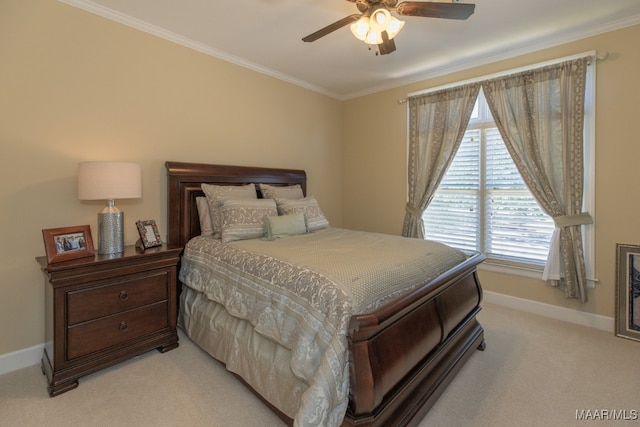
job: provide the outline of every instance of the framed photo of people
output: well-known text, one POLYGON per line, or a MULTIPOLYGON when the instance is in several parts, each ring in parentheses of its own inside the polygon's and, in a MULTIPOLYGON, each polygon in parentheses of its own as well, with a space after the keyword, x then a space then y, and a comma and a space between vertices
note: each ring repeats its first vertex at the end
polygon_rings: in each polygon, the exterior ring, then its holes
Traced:
POLYGON ((95 254, 90 227, 89 225, 74 226, 42 230, 47 260, 48 264, 61 262, 73 259, 94 256, 95 254))
POLYGON ((635 245, 617 244, 617 270, 616 303, 616 335, 626 338, 640 341, 640 245, 635 245))

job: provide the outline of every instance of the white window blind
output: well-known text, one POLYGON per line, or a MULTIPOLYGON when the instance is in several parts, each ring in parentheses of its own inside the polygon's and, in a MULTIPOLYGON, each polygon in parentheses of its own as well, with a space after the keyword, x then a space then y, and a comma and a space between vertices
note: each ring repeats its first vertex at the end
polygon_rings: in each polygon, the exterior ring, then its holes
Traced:
POLYGON ((467 131, 457 154, 444 177, 433 199, 423 217, 425 225, 425 238, 442 242, 461 249, 475 251, 479 250, 476 237, 480 234, 480 219, 478 213, 480 209, 480 196, 479 192, 480 182, 480 171, 479 131, 467 131))
POLYGON ((553 220, 542 211, 525 184, 507 150, 489 112, 482 93, 478 99, 471 122, 458 151, 424 216, 426 238, 439 241, 464 250, 480 251, 490 259, 529 264, 545 264, 550 238, 554 228, 553 220))

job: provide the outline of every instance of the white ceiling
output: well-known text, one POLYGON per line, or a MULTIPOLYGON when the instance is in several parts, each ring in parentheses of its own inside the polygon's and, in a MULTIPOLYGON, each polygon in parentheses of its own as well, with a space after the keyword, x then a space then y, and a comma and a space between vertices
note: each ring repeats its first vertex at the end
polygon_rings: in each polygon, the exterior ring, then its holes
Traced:
MULTIPOLYGON (((640 0, 463 0, 476 5, 474 15, 463 21, 416 17, 400 17, 407 23, 395 39, 397 50, 389 55, 377 56, 351 34, 348 25, 312 43, 303 43, 301 38, 344 17, 358 12, 355 3, 342 0, 59 0, 71 5, 212 55, 330 96, 343 100, 458 70, 534 51, 631 25, 640 23, 640 0)), ((607 48, 615 52, 615 45, 607 48)))

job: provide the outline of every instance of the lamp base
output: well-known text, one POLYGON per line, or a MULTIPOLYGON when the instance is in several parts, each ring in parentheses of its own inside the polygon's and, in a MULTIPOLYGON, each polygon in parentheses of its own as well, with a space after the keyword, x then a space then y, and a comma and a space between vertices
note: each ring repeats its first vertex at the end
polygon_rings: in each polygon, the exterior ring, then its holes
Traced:
POLYGON ((114 201, 110 200, 107 205, 102 211, 98 213, 98 254, 112 254, 124 252, 123 223, 123 212, 116 207, 114 201))

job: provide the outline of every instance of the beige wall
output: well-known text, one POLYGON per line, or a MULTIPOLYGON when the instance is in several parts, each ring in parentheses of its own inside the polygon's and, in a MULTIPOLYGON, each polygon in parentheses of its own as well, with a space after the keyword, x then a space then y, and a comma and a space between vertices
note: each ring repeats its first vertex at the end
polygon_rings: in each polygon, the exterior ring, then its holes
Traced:
POLYGON ((615 255, 616 243, 629 243, 640 244, 640 231, 634 215, 640 210, 640 198, 636 197, 637 167, 640 150, 637 127, 639 111, 640 80, 637 71, 640 67, 640 25, 631 27, 535 53, 351 100, 345 103, 344 192, 345 197, 343 209, 345 227, 400 234, 402 226, 407 187, 406 180, 406 105, 398 105, 397 100, 412 92, 494 73, 591 50, 610 51, 610 58, 597 64, 596 115, 596 211, 594 215, 596 222, 596 275, 600 282, 595 289, 589 291, 589 301, 585 304, 565 299, 562 291, 548 287, 543 281, 484 271, 479 275, 486 290, 611 317, 615 311, 615 255))
POLYGON ((342 102, 326 97, 109 21, 54 0, 3 0, 0 4, 0 145, 2 152, 0 182, 0 355, 43 343, 43 276, 33 258, 44 254, 41 229, 87 224, 91 225, 95 242, 96 216, 104 202, 79 202, 76 193, 76 166, 80 160, 125 160, 143 164, 143 199, 116 202, 125 213, 125 243, 132 244, 138 238, 134 223, 139 219, 156 219, 163 237, 166 233, 166 199, 164 165, 166 160, 306 169, 309 180, 308 193, 315 195, 332 224, 342 224, 342 102))

